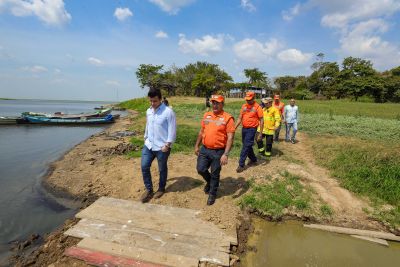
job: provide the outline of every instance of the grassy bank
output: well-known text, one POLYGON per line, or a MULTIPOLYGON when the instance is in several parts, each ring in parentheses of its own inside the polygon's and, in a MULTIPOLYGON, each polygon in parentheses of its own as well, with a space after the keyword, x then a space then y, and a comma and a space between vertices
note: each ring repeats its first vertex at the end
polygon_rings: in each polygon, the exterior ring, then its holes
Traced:
POLYGON ((349 139, 345 138, 326 138, 320 137, 315 139, 313 147, 317 161, 322 165, 331 170, 332 175, 338 179, 343 187, 360 195, 369 197, 371 199, 375 209, 370 211, 371 215, 389 223, 394 226, 400 227, 400 145, 389 145, 379 141, 365 141, 353 138, 349 139))
POLYGON ((310 186, 303 186, 299 181, 300 178, 287 172, 282 172, 280 179, 271 179, 271 177, 265 177, 264 181, 260 183, 256 183, 252 182, 250 185, 251 191, 240 200, 240 205, 243 207, 249 207, 255 209, 264 216, 267 216, 274 220, 280 219, 284 214, 300 214, 304 216, 322 216, 324 217, 333 215, 332 209, 326 204, 321 201, 313 201, 318 198, 310 186))

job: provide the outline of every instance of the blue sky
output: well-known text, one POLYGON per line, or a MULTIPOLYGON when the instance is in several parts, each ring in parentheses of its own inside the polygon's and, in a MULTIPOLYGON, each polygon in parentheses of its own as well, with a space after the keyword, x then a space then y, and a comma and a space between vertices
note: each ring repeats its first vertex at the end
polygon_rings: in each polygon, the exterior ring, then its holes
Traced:
POLYGON ((283 75, 310 75, 310 66, 315 60, 315 55, 321 52, 325 54, 325 60, 341 62, 344 57, 353 56, 371 60, 377 70, 386 70, 400 65, 400 0, 314 0, 292 1, 268 0, 81 0, 0 0, 0 97, 19 98, 93 100, 120 101, 145 95, 146 91, 138 86, 135 74, 138 64, 163 64, 165 70, 174 65, 181 67, 199 60, 218 64, 238 82, 245 81, 243 69, 256 67, 267 73, 270 78, 283 75))

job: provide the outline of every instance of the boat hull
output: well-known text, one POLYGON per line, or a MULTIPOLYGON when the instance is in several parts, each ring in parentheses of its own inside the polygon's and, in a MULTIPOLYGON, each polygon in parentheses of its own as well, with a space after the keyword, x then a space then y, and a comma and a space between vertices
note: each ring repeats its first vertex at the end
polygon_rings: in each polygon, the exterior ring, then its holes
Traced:
POLYGON ((86 125, 105 124, 114 122, 114 117, 110 114, 104 117, 92 117, 70 118, 54 118, 35 116, 25 116, 24 118, 30 122, 28 123, 39 124, 61 125, 86 125))

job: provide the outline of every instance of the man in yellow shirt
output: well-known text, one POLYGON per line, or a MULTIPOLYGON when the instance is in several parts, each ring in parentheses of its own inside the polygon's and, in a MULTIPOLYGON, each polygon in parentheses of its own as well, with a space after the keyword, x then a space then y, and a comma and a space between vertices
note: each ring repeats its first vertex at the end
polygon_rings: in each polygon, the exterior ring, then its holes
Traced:
POLYGON ((281 119, 281 115, 278 109, 272 106, 273 101, 271 97, 261 99, 265 106, 263 109, 264 119, 264 126, 262 130, 259 128, 258 130, 259 134, 262 134, 262 137, 266 139, 266 147, 264 147, 263 139, 258 139, 257 144, 260 154, 270 157, 271 155, 272 147, 274 136, 275 131, 280 125, 281 119))

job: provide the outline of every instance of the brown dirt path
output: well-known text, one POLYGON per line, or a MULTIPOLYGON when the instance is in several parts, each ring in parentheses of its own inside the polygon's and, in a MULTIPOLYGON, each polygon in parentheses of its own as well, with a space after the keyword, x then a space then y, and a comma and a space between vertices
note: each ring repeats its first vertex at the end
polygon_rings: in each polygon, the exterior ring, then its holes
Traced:
MULTIPOLYGON (((237 203, 241 196, 249 190, 247 181, 252 177, 256 181, 268 176, 277 177, 281 171, 286 170, 302 177, 303 184, 310 184, 325 202, 335 209, 335 215, 330 223, 337 225, 352 226, 371 229, 383 229, 380 225, 368 219, 362 211, 362 207, 368 206, 366 202, 358 198, 339 186, 336 180, 331 178, 326 170, 316 165, 314 160, 310 141, 306 135, 299 133, 300 142, 294 145, 283 142, 273 145, 279 153, 269 161, 262 161, 256 166, 250 168, 239 174, 236 173, 237 159, 229 159, 228 165, 224 167, 221 173, 221 183, 217 202, 212 206, 206 206, 207 197, 203 191, 204 182, 196 171, 196 155, 172 154, 169 160, 169 172, 166 193, 161 199, 151 199, 151 203, 201 210, 201 218, 214 223, 222 229, 230 233, 235 231, 242 215, 237 203), (304 163, 293 163, 302 161, 304 163)), ((129 159, 124 155, 108 155, 119 145, 129 143, 129 137, 111 138, 112 133, 128 129, 131 122, 132 113, 129 117, 122 118, 103 133, 92 137, 78 145, 59 160, 53 164, 53 172, 44 180, 45 186, 56 192, 63 192, 76 197, 81 203, 82 208, 101 196, 107 196, 124 199, 138 200, 144 189, 140 167, 140 158, 129 159)), ((47 237, 43 246, 37 250, 29 257, 17 260, 17 266, 26 266, 30 261, 30 266, 87 266, 82 262, 68 258, 62 255, 65 248, 77 243, 76 239, 64 237, 61 233, 76 222, 70 220, 57 232, 52 233, 47 237)), ((157 190, 158 177, 156 160, 152 167, 153 182, 157 190)))

